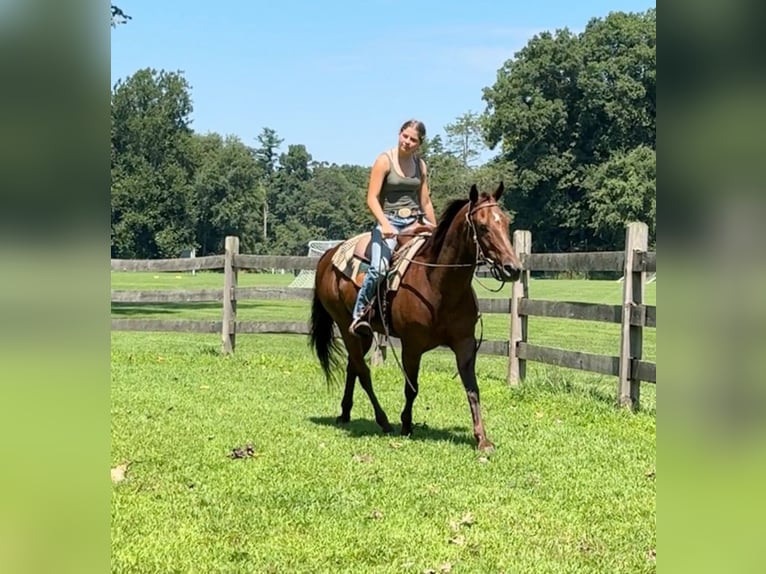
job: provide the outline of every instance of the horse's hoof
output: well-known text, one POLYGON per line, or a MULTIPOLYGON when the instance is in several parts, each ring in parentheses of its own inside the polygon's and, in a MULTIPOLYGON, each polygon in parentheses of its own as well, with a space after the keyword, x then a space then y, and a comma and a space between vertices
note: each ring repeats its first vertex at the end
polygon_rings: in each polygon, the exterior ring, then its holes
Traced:
POLYGON ((401 436, 408 436, 412 435, 412 427, 410 426, 406 427, 402 426, 400 433, 401 436))
POLYGON ((350 416, 339 415, 335 420, 336 424, 345 424, 350 422, 350 416))
POLYGON ((484 439, 485 440, 480 441, 478 445, 478 450, 485 454, 490 454, 495 452, 495 447, 493 443, 488 440, 484 439))

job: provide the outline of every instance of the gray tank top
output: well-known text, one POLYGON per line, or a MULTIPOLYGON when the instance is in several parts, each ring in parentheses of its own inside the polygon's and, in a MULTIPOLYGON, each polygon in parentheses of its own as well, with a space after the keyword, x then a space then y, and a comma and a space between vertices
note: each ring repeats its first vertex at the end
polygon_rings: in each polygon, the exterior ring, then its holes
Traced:
POLYGON ((384 180, 380 196, 383 211, 387 213, 406 207, 412 209, 420 209, 419 194, 422 181, 420 158, 416 156, 416 171, 414 177, 404 177, 394 170, 394 163, 389 151, 385 153, 389 161, 389 170, 384 180))

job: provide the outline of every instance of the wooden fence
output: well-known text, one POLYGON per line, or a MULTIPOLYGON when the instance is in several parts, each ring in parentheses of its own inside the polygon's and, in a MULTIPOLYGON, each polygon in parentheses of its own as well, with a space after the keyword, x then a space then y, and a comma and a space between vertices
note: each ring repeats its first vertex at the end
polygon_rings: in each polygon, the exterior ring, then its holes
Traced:
MULTIPOLYGON (((620 405, 636 408, 640 405, 640 381, 656 383, 656 363, 643 361, 643 328, 656 328, 656 307, 643 303, 647 272, 656 272, 656 253, 648 251, 648 227, 642 223, 630 223, 626 231, 625 251, 551 254, 531 254, 531 234, 527 231, 514 231, 513 245, 525 268, 520 280, 514 284, 511 299, 478 299, 481 313, 510 313, 509 340, 483 341, 479 353, 508 356, 508 383, 515 385, 524 380, 527 360, 615 376, 618 380, 617 399, 620 405), (529 316, 550 317, 616 323, 621 325, 620 353, 612 357, 531 344, 526 338, 529 316), (624 274, 622 305, 536 300, 529 298, 529 278, 532 271, 563 272, 610 271, 624 274)), ((222 320, 112 319, 111 330, 130 331, 169 331, 221 333, 222 349, 224 353, 234 353, 237 333, 283 333, 308 334, 308 322, 260 321, 241 321, 237 319, 237 302, 245 300, 269 300, 310 299, 314 291, 310 288, 237 287, 238 270, 284 269, 289 270, 314 270, 318 259, 314 257, 240 255, 238 237, 226 237, 225 254, 187 259, 142 260, 111 260, 111 271, 176 272, 223 269, 223 289, 130 291, 112 290, 111 303, 149 304, 203 302, 221 302, 222 320)))

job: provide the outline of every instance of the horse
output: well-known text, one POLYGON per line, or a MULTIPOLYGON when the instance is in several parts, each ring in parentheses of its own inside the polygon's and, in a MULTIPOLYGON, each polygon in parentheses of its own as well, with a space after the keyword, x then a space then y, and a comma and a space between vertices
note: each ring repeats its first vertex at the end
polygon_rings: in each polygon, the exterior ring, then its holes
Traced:
MULTIPOLYGON (((401 414, 401 435, 412 435, 412 408, 418 393, 418 378, 422 354, 439 346, 446 346, 454 352, 460 377, 468 400, 477 448, 483 452, 493 452, 495 447, 486 435, 480 409, 480 395, 475 372, 477 346, 475 326, 479 316, 477 298, 471 286, 477 264, 487 264, 496 280, 513 282, 519 279, 522 266, 511 245, 509 234, 510 219, 498 203, 505 186, 500 182, 493 194, 479 193, 475 184, 471 187, 467 197, 454 200, 445 208, 430 236, 410 261, 397 290, 387 295, 385 318, 375 313, 370 322, 373 330, 380 333, 394 333, 401 340, 401 364, 405 377, 405 404, 401 414)), ((348 355, 344 394, 336 424, 349 423, 356 378, 367 394, 374 410, 375 420, 385 434, 392 433, 393 429, 373 390, 370 370, 364 358, 372 343, 372 334, 368 332, 358 336, 348 332, 358 287, 331 262, 339 245, 325 252, 317 263, 313 295, 309 341, 329 384, 340 365, 340 347, 335 339, 334 328, 337 324, 348 355)))

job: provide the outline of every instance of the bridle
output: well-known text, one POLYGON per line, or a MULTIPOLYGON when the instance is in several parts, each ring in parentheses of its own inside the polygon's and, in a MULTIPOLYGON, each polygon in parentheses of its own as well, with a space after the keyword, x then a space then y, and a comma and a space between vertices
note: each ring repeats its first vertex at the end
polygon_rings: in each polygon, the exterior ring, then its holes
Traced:
POLYGON ((494 207, 497 203, 486 203, 469 209, 466 213, 466 221, 472 235, 472 238, 476 246, 476 258, 475 265, 478 266, 483 264, 489 266, 491 276, 501 284, 497 289, 490 289, 483 285, 482 286, 492 292, 497 292, 501 290, 506 282, 502 275, 499 267, 495 261, 486 254, 480 240, 478 231, 472 217, 478 210, 486 208, 494 207))
POLYGON ((452 264, 443 264, 429 263, 412 259, 404 259, 411 263, 427 267, 444 268, 467 267, 474 267, 480 265, 485 264, 490 266, 492 276, 501 283, 505 282, 495 261, 489 257, 487 255, 479 240, 479 234, 475 224, 472 218, 473 214, 481 209, 493 207, 498 204, 484 203, 484 204, 468 209, 465 216, 471 235, 473 241, 476 247, 476 254, 474 263, 452 264))

